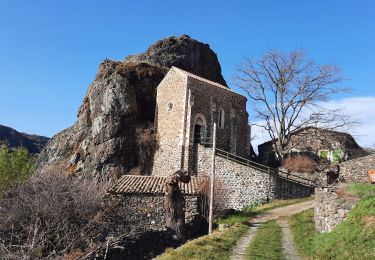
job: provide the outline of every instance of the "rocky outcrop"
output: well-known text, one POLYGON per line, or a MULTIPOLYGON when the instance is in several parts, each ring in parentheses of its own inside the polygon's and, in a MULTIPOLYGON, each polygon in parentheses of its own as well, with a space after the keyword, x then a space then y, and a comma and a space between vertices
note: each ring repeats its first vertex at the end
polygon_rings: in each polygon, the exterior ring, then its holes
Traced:
POLYGON ((221 74, 221 68, 216 55, 209 46, 184 35, 178 37, 170 37, 155 43, 145 53, 128 57, 123 61, 115 61, 105 60, 99 67, 99 71, 96 78, 90 86, 79 110, 76 123, 71 127, 62 131, 52 138, 39 157, 37 164, 37 170, 42 172, 54 170, 58 170, 81 177, 93 177, 105 180, 114 178, 127 172, 135 166, 135 150, 136 140, 135 129, 141 125, 154 121, 156 88, 170 67, 176 66, 203 77, 227 85, 221 74))
POLYGON ((40 152, 46 144, 48 142, 49 138, 43 136, 33 135, 28 134, 19 132, 12 128, 6 126, 0 125, 0 143, 6 144, 9 148, 25 147, 30 153, 35 154, 40 152))

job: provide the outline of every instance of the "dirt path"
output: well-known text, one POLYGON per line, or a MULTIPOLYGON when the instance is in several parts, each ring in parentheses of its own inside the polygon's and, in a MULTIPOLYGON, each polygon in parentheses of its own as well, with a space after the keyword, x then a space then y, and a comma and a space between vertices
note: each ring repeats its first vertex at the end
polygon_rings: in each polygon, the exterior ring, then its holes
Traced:
MULTIPOLYGON (((246 249, 251 241, 258 227, 266 221, 290 216, 311 208, 314 206, 314 201, 308 201, 300 203, 291 205, 271 210, 259 215, 256 217, 251 219, 250 222, 251 227, 249 228, 249 232, 241 239, 233 250, 230 259, 235 260, 243 259, 246 253, 246 249)), ((283 234, 283 242, 284 250, 285 254, 288 259, 300 259, 300 258, 294 247, 294 245, 290 231, 286 221, 286 228, 282 226, 283 234), (289 256, 295 256, 298 258, 289 258, 289 256), (286 232, 286 234, 283 233, 286 232)))
POLYGON ((283 218, 281 218, 277 220, 278 225, 280 226, 282 230, 283 240, 283 248, 286 259, 291 260, 298 260, 302 259, 298 252, 296 250, 292 235, 287 219, 283 218))

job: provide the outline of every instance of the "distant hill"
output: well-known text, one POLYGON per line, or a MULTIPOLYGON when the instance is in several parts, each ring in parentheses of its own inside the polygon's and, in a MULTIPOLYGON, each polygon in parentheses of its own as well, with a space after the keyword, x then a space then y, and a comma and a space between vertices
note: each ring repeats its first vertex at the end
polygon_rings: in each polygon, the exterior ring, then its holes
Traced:
POLYGON ((19 132, 12 128, 6 126, 0 125, 0 143, 7 143, 10 148, 23 147, 27 148, 30 153, 40 153, 40 152, 47 143, 49 139, 49 138, 43 136, 33 135, 28 134, 19 132))

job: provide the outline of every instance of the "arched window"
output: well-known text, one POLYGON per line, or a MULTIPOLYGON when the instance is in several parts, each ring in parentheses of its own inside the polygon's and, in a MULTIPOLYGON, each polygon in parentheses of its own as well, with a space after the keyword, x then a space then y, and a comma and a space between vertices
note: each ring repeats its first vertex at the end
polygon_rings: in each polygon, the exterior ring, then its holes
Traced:
POLYGON ((225 116, 224 110, 222 107, 219 111, 218 116, 218 127, 220 128, 224 128, 224 124, 225 116))

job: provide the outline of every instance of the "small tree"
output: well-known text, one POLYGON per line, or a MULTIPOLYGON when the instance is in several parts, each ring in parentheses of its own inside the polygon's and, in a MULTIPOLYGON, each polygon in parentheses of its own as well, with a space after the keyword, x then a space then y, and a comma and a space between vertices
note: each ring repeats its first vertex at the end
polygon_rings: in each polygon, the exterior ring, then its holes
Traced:
POLYGON ((32 170, 33 166, 32 159, 30 155, 27 150, 28 149, 22 148, 18 148, 11 150, 5 145, 0 147, 0 192, 7 188, 9 185, 17 183, 26 180, 32 170))
POLYGON ((270 50, 259 59, 254 61, 248 58, 244 59, 243 63, 239 66, 237 75, 235 79, 235 84, 244 90, 253 103, 254 115, 261 123, 255 125, 260 127, 266 130, 272 140, 276 140, 274 147, 278 159, 282 162, 290 147, 288 147, 292 132, 308 126, 318 126, 328 128, 336 128, 350 125, 353 123, 348 116, 344 115, 340 109, 327 109, 321 106, 322 102, 327 101, 332 95, 340 93, 348 90, 337 85, 343 80, 340 74, 340 69, 333 65, 327 65, 321 66, 306 57, 302 51, 298 50, 286 54, 276 50, 270 50))

